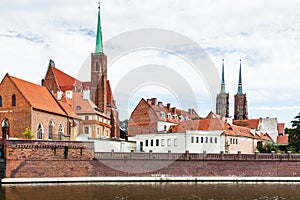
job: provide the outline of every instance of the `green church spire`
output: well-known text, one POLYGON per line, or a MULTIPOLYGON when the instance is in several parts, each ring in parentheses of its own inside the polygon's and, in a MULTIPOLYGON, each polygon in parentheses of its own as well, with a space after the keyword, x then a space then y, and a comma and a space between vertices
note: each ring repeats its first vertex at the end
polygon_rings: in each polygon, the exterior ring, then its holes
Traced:
POLYGON ((237 94, 243 94, 242 89, 242 82, 241 67, 241 58, 240 61, 240 65, 239 72, 239 76, 238 89, 237 94))
POLYGON ((103 47, 102 38, 101 23, 100 8, 100 2, 99 0, 98 13, 98 18, 97 31, 96 42, 96 46, 95 53, 103 53, 103 47))
POLYGON ((224 58, 222 61, 222 76, 221 89, 221 93, 225 93, 225 85, 224 70, 224 58))

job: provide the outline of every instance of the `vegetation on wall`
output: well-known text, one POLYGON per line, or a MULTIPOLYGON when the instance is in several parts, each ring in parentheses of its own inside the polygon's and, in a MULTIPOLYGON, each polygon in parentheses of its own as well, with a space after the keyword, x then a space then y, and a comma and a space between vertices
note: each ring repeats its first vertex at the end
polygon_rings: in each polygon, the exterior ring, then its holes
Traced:
POLYGON ((22 133, 23 136, 28 139, 32 139, 34 136, 34 135, 30 128, 29 127, 24 130, 26 131, 22 133))
POLYGON ((268 142, 262 143, 264 142, 260 141, 257 144, 257 149, 259 152, 260 153, 271 153, 272 151, 277 152, 279 152, 279 150, 278 146, 274 145, 274 143, 272 142, 268 142))

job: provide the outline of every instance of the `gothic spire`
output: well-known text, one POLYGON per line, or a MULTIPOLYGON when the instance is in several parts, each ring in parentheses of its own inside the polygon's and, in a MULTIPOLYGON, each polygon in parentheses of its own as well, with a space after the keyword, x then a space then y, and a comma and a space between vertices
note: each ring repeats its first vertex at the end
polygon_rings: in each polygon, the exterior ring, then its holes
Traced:
POLYGON ((98 18, 97 31, 96 42, 96 46, 95 53, 103 53, 103 47, 102 38, 101 23, 100 8, 100 2, 99 0, 98 9, 98 18))
POLYGON ((243 94, 242 89, 242 82, 241 67, 241 58, 240 61, 240 65, 239 72, 239 76, 238 89, 237 94, 243 94))
POLYGON ((224 58, 222 61, 222 76, 221 89, 221 93, 225 93, 225 86, 224 71, 224 58))

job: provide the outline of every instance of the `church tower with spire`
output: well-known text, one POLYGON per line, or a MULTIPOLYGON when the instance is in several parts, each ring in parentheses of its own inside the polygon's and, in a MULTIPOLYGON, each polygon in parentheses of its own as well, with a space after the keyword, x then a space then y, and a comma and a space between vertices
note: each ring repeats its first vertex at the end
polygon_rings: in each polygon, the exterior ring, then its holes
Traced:
POLYGON ((242 83, 241 66, 241 59, 240 61, 239 76, 238 89, 237 93, 234 97, 234 119, 237 120, 241 120, 248 119, 248 114, 247 101, 246 94, 243 93, 242 88, 242 83))
POLYGON ((216 114, 222 116, 220 117, 224 118, 222 117, 227 118, 229 117, 229 93, 226 93, 225 88, 224 70, 224 60, 223 58, 222 65, 222 75, 221 90, 219 94, 217 95, 216 104, 216 114))
POLYGON ((96 46, 95 50, 96 51, 91 54, 91 86, 90 84, 91 99, 97 106, 98 108, 106 114, 107 98, 107 56, 104 54, 103 49, 102 35, 101 24, 100 6, 100 2, 99 1, 98 12, 97 32, 96 39, 96 46))

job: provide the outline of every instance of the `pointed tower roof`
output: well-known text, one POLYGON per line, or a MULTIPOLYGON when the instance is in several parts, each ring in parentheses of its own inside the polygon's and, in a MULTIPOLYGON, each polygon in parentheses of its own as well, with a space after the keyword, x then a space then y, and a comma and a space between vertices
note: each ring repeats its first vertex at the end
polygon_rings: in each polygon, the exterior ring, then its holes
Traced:
POLYGON ((99 0, 98 11, 98 18, 97 29, 96 42, 96 46, 95 53, 103 53, 103 47, 102 38, 101 23, 100 7, 100 2, 99 0))
POLYGON ((225 86, 224 71, 224 58, 222 61, 222 76, 221 89, 221 93, 225 93, 225 86))
POLYGON ((239 76, 238 89, 237 94, 243 94, 242 87, 242 82, 241 67, 241 58, 240 61, 240 65, 239 72, 239 76))

